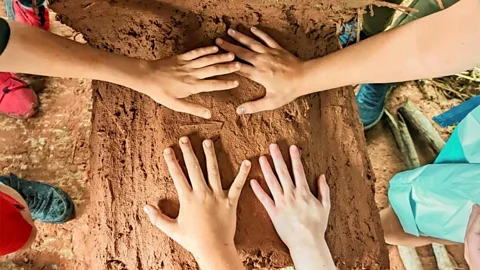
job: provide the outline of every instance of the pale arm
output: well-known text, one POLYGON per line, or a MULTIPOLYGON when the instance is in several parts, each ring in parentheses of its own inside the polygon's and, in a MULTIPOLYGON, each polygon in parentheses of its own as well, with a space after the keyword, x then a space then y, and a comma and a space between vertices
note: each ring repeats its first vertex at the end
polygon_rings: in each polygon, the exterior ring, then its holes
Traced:
POLYGON ((147 95, 157 102, 176 111, 184 112, 206 118, 211 118, 210 111, 205 107, 187 102, 183 98, 201 92, 222 90, 234 88, 239 84, 235 81, 209 79, 209 78, 234 72, 239 70, 239 64, 231 61, 235 58, 233 54, 216 54, 219 48, 215 46, 198 49, 166 59, 154 61, 148 61, 103 51, 50 33, 30 26, 14 22, 9 22, 10 30, 10 38, 5 50, 0 56, 0 71, 14 72, 48 76, 78 78, 85 78, 109 82, 125 86, 147 95))
POLYGON ((372 37, 357 44, 343 49, 325 57, 310 61, 305 64, 305 73, 302 85, 306 85, 301 95, 352 84, 397 82, 450 75, 472 68, 480 63, 480 54, 478 50, 480 46, 480 0, 462 0, 450 8, 432 15, 372 37))

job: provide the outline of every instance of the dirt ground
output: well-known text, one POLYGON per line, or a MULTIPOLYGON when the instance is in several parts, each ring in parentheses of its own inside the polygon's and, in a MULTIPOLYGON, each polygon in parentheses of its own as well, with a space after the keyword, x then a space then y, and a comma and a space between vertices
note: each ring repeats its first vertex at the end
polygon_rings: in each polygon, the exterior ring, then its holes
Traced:
MULTIPOLYGON (((25 121, 8 119, 0 116, 0 167, 2 174, 13 172, 24 177, 41 180, 64 188, 73 198, 77 206, 77 219, 63 225, 45 225, 37 223, 40 232, 37 241, 29 251, 0 259, 0 269, 92 269, 85 265, 90 251, 86 250, 86 236, 91 228, 87 224, 88 217, 84 209, 89 197, 85 189, 88 180, 89 154, 88 147, 91 124, 92 100, 92 87, 90 81, 84 80, 26 77, 39 92, 42 105, 39 115, 33 119, 25 121)), ((377 181, 375 187, 375 199, 378 207, 382 209, 388 205, 386 194, 389 180, 394 174, 404 169, 397 148, 385 122, 381 122, 376 127, 366 133, 368 152, 377 181)), ((412 82, 404 85, 393 93, 390 106, 395 107, 406 98, 413 100, 429 118, 459 103, 457 100, 446 100, 429 88, 425 91, 412 82)), ((419 254, 426 269, 436 269, 433 254, 428 248, 421 248, 419 254)), ((53 31, 77 40, 82 40, 82 36, 69 28, 53 22, 53 31)), ((448 249, 458 265, 458 269, 468 269, 463 259, 463 251, 461 246, 448 249)), ((391 269, 403 269, 395 247, 389 247, 390 255, 391 269)), ((453 129, 442 129, 436 126, 446 140, 453 129)), ((423 156, 423 163, 431 162, 434 157, 423 156)))

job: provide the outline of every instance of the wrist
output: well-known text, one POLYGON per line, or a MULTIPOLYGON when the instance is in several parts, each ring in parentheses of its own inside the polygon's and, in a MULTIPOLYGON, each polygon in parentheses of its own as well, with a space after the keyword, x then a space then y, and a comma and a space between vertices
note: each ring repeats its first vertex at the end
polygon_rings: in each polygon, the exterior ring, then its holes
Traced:
POLYGON ((232 270, 243 269, 243 266, 236 249, 234 243, 231 243, 215 247, 211 246, 202 248, 197 250, 192 253, 201 269, 224 270, 230 269, 232 270))

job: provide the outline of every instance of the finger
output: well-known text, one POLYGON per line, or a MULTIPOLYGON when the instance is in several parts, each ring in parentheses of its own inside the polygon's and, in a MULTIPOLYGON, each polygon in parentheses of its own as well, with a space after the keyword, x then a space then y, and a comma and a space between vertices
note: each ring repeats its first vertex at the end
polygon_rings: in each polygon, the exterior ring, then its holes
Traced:
POLYGON ((240 63, 229 63, 227 64, 218 64, 206 67, 201 68, 194 71, 194 74, 200 79, 210 78, 211 77, 223 75, 234 73, 240 70, 241 66, 240 67, 240 63))
POLYGON ((476 205, 475 205, 472 207, 472 211, 469 220, 467 228, 468 233, 469 232, 476 233, 480 233, 480 206, 476 205))
POLYGON ((189 114, 197 116, 202 118, 209 119, 211 118, 211 114, 210 110, 200 105, 188 102, 182 99, 171 99, 169 100, 163 100, 162 103, 165 106, 175 111, 189 114))
POLYGON ((318 181, 318 187, 319 199, 323 206, 327 208, 328 209, 330 209, 331 205, 330 196, 330 190, 328 185, 326 181, 325 175, 321 175, 318 181))
POLYGON ((305 191, 305 190, 309 191, 308 183, 306 177, 303 165, 301 160, 301 156, 298 147, 294 145, 292 145, 289 150, 291 159, 292 161, 293 175, 294 173, 295 182, 297 190, 305 191))
POLYGON ((192 61, 186 65, 188 67, 197 69, 221 63, 224 63, 233 61, 235 57, 233 53, 227 53, 225 54, 211 55, 200 58, 197 59, 192 61))
POLYGON ((170 148, 166 148, 164 151, 164 158, 166 162, 169 172, 172 178, 178 194, 180 200, 182 200, 191 189, 187 179, 184 174, 175 156, 174 151, 170 148))
POLYGON ((248 64, 239 63, 240 65, 240 70, 235 73, 239 75, 245 77, 258 83, 260 83, 257 79, 258 71, 252 66, 248 64))
POLYGON ((260 112, 264 111, 273 110, 286 104, 279 103, 274 99, 270 97, 266 96, 265 97, 258 100, 245 103, 241 105, 237 108, 237 114, 241 115, 246 114, 251 114, 260 112))
POLYGON ((229 29, 227 32, 230 36, 253 51, 259 53, 265 53, 267 52, 267 48, 262 44, 254 39, 251 38, 233 29, 229 29))
POLYGON ((261 156, 259 160, 261 168, 263 174, 268 187, 275 201, 279 199, 283 195, 283 191, 272 169, 268 160, 265 156, 261 156))
POLYGON ((290 193, 293 191, 294 187, 292 179, 290 175, 290 173, 286 164, 283 157, 279 147, 277 144, 273 144, 271 145, 270 146, 270 151, 275 167, 276 172, 282 186, 284 193, 290 193))
POLYGON ((263 189, 260 185, 256 180, 251 180, 250 183, 252 189, 257 198, 262 204, 266 210, 269 216, 272 217, 272 216, 275 211, 275 204, 274 202, 263 189))
POLYGON ((205 47, 196 49, 185 53, 183 54, 178 55, 178 59, 185 61, 189 61, 193 60, 197 58, 216 53, 220 50, 219 49, 217 46, 208 46, 210 47, 205 47))
POLYGON ((206 158, 207 169, 208 177, 208 181, 211 188, 214 192, 219 194, 223 194, 223 190, 219 171, 218 163, 213 143, 211 140, 205 140, 203 143, 203 147, 206 158))
POLYGON ((170 237, 172 238, 175 233, 176 224, 176 220, 172 219, 164 214, 156 207, 150 205, 146 205, 144 208, 145 213, 147 214, 151 223, 170 237))
POLYGON ((213 80, 202 80, 196 83, 194 91, 194 93, 210 92, 217 91, 226 90, 235 88, 239 85, 239 81, 216 80, 215 80, 211 79, 213 80))
POLYGON ((182 137, 179 142, 184 158, 191 184, 194 191, 203 191, 207 190, 207 186, 200 165, 191 145, 190 141, 188 137, 182 137))
POLYGON ((255 27, 251 27, 251 32, 262 40, 265 44, 271 48, 273 48, 277 49, 282 48, 276 41, 267 34, 264 32, 255 27))
POLYGON ((243 161, 239 172, 231 186, 228 193, 228 196, 231 201, 237 203, 248 176, 251 168, 251 162, 247 160, 243 161))
POLYGON ((222 39, 218 38, 216 40, 216 44, 223 49, 234 54, 239 58, 252 64, 254 64, 258 61, 256 61, 257 53, 251 51, 246 49, 239 46, 234 45, 222 39))

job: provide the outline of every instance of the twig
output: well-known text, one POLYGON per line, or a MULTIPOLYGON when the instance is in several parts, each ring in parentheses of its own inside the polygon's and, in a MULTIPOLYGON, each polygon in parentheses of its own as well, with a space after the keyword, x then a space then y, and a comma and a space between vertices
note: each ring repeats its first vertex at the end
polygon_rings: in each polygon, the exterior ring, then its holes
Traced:
POLYGON ((419 12, 419 10, 414 8, 403 6, 396 4, 391 3, 383 1, 384 0, 377 0, 373 2, 373 6, 374 5, 378 7, 388 7, 402 12, 407 13, 413 12, 415 13, 419 12))
POLYGON ((457 91, 454 90, 436 81, 432 79, 432 80, 429 81, 436 86, 442 89, 455 94, 458 98, 462 99, 462 101, 465 101, 465 99, 462 94, 457 91))
POLYGON ((477 79, 473 77, 471 77, 467 75, 459 74, 455 74, 455 76, 466 79, 472 81, 480 83, 480 79, 477 79))
POLYGON ((398 147, 402 155, 404 161, 408 169, 412 169, 420 167, 420 163, 419 158, 415 149, 415 146, 412 139, 405 122, 403 118, 400 114, 397 114, 398 118, 397 121, 387 110, 386 112, 387 120, 390 128, 393 134, 398 147))
POLYGON ((399 112, 405 119, 408 124, 413 128, 426 140, 428 144, 436 154, 439 154, 441 150, 444 146, 445 142, 438 133, 429 121, 413 103, 408 100, 403 106, 399 108, 399 112))
POLYGON ((342 42, 341 44, 340 38, 338 38, 340 35, 342 23, 338 23, 337 21, 336 26, 336 35, 339 46, 339 49, 343 49, 342 42))
POLYGON ((71 158, 71 162, 70 162, 73 166, 75 157, 77 145, 77 139, 75 139, 74 145, 72 151, 71 158))
POLYGON ((360 42, 360 35, 361 31, 363 28, 363 16, 364 12, 363 8, 359 8, 357 11, 358 17, 358 21, 356 37, 357 40, 356 41, 357 43, 360 42))
POLYGON ((443 9, 441 10, 445 9, 444 5, 442 0, 437 0, 437 4, 439 5, 440 9, 443 9))

